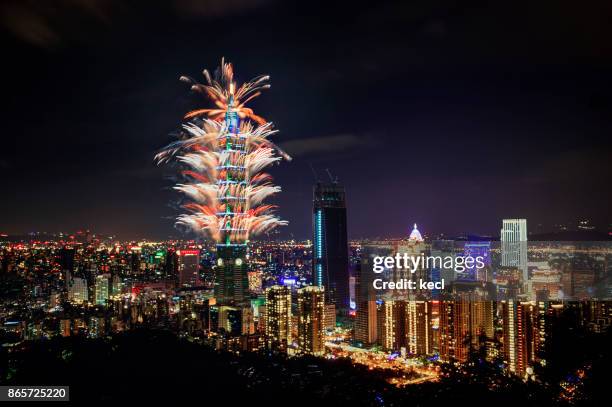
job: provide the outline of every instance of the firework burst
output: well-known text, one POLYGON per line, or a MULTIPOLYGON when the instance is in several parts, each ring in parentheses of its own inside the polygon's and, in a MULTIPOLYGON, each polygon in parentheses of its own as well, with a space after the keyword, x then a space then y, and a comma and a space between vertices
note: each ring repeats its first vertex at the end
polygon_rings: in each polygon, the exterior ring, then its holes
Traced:
POLYGON ((261 90, 270 88, 268 82, 269 76, 259 76, 237 87, 234 81, 233 67, 231 63, 226 63, 222 58, 221 65, 212 78, 208 71, 204 69, 203 74, 206 80, 206 84, 201 84, 189 77, 185 76, 181 76, 180 80, 190 84, 192 90, 201 93, 211 99, 218 108, 210 109, 199 109, 189 112, 185 116, 186 119, 205 115, 219 121, 222 121, 227 112, 234 112, 242 119, 248 118, 259 124, 265 124, 266 120, 259 116, 254 114, 252 109, 245 107, 245 104, 261 94, 261 90))
POLYGON ((184 181, 173 187, 184 194, 188 202, 182 206, 186 212, 178 216, 177 223, 210 237, 220 244, 226 245, 245 244, 250 236, 269 231, 278 226, 288 224, 273 214, 275 206, 261 204, 266 198, 280 192, 280 187, 273 185, 271 176, 261 171, 284 158, 290 161, 290 157, 268 139, 277 132, 272 125, 253 113, 252 109, 244 107, 246 103, 259 95, 262 89, 269 89, 268 76, 260 76, 239 86, 235 83, 232 65, 222 60, 214 78, 204 69, 207 85, 200 84, 184 76, 180 79, 192 84, 192 90, 206 94, 218 108, 214 109, 199 109, 188 113, 185 118, 192 121, 183 124, 180 138, 163 149, 154 157, 158 164, 176 162, 185 168, 181 171, 184 181))

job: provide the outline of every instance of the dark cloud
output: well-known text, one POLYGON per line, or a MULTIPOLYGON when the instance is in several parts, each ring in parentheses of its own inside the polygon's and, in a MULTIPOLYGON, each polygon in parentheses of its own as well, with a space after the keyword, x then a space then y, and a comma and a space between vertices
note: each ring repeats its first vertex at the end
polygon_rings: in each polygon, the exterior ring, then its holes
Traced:
POLYGON ((1 9, 2 25, 22 40, 31 44, 42 47, 49 47, 57 45, 61 42, 58 34, 50 25, 46 18, 31 9, 18 4, 4 4, 1 9))
POLYGON ((208 17, 206 18, 224 16, 239 13, 245 13, 253 9, 271 2, 271 0, 175 0, 174 6, 181 17, 194 18, 208 17))
MULTIPOLYGON (((46 49, 56 49, 69 43, 88 43, 94 41, 98 31, 109 32, 114 22, 121 23, 132 18, 142 12, 143 2, 136 0, 118 2, 111 0, 8 0, 0 5, 0 25, 19 39, 29 44, 46 49)), ((160 9, 167 13, 183 18, 196 19, 220 17, 243 13, 269 3, 271 0, 176 0, 157 4, 150 3, 145 6, 154 9, 160 9)))
POLYGON ((357 149, 371 147, 376 145, 376 141, 374 137, 367 135, 343 134, 329 136, 305 138, 283 142, 279 146, 289 154, 295 157, 321 153, 346 152, 357 149))
POLYGON ((83 31, 84 24, 93 21, 97 23, 108 23, 112 15, 121 8, 117 3, 109 0, 59 0, 55 1, 33 0, 9 0, 0 5, 1 24, 7 30, 22 41, 38 47, 50 49, 63 45, 65 40, 74 41, 75 37, 86 36, 93 27, 89 26, 83 31))

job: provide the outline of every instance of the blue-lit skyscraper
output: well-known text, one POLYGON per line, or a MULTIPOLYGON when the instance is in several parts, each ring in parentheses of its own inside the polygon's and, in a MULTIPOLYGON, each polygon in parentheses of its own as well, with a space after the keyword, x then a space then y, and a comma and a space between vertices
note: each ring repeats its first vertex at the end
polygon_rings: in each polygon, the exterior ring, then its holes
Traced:
POLYGON ((325 295, 326 303, 335 304, 337 309, 348 309, 349 303, 349 273, 346 204, 344 187, 336 182, 328 183, 317 182, 314 188, 313 201, 313 229, 314 233, 313 246, 313 267, 314 285, 325 288, 325 295))
POLYGON ((471 257, 475 259, 480 257, 484 267, 478 268, 476 262, 472 263, 468 268, 467 264, 465 270, 459 277, 458 279, 470 281, 490 281, 486 273, 490 273, 491 257, 490 251, 491 249, 491 241, 470 241, 465 243, 463 256, 467 257, 471 257))

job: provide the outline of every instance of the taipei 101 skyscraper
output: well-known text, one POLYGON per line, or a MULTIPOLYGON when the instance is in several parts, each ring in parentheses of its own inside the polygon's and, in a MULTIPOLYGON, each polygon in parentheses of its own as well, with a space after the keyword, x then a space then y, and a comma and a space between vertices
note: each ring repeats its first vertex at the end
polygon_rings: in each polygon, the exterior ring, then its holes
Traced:
POLYGON ((181 80, 190 84, 193 91, 203 94, 214 103, 215 108, 194 110, 186 114, 179 139, 162 149, 155 158, 158 163, 174 162, 178 164, 183 181, 173 188, 185 194, 181 205, 185 212, 178 216, 176 223, 215 241, 217 253, 215 296, 220 304, 240 304, 248 299, 247 254, 249 238, 288 223, 273 215, 275 206, 263 204, 264 199, 280 191, 280 187, 273 185, 271 176, 261 171, 280 160, 291 158, 270 141, 269 137, 277 132, 272 125, 244 105, 261 94, 261 90, 269 88, 269 76, 260 76, 238 86, 234 80, 233 67, 222 60, 221 65, 212 78, 207 70, 202 71, 207 82, 201 84, 183 75, 181 80))

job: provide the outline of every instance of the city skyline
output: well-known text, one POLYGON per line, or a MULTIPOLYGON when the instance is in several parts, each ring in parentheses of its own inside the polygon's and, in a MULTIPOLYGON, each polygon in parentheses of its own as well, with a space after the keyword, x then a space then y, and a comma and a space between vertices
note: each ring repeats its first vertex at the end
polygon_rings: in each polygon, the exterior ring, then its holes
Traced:
POLYGON ((288 2, 279 0, 173 0, 143 4, 136 0, 5 1, 0 3, 0 43, 3 49, 3 132, 0 163, 0 401, 67 401, 79 404, 156 404, 389 406, 466 404, 567 407, 603 405, 608 401, 612 330, 612 137, 612 6, 603 0, 580 4, 567 0, 495 2, 417 1, 288 2))
MULTIPOLYGON (((0 237, 11 239, 24 240, 54 239, 75 240, 79 234, 85 234, 99 238, 110 238, 120 241, 187 241, 212 242, 215 241, 205 236, 199 236, 191 232, 176 231, 165 236, 130 235, 126 236, 115 233, 102 233, 98 230, 86 228, 79 228, 75 230, 41 230, 23 231, 15 233, 4 233, 0 230, 0 237)), ((595 225, 588 219, 577 218, 576 220, 565 223, 547 224, 531 224, 527 234, 532 239, 544 241, 570 241, 574 240, 597 241, 605 241, 610 239, 612 231, 604 225, 595 225)), ((476 239, 486 241, 499 241, 502 236, 498 228, 493 230, 489 233, 477 233, 473 228, 453 234, 443 230, 436 232, 430 231, 425 224, 423 234, 429 238, 444 238, 464 240, 476 239)), ((395 234, 389 233, 376 235, 372 234, 364 236, 352 236, 348 229, 349 241, 388 240, 408 239, 413 231, 415 223, 408 221, 409 225, 405 230, 395 234)), ((313 230, 311 224, 311 229, 298 238, 292 234, 273 233, 260 235, 251 240, 258 241, 313 241, 313 230)), ((498 222, 504 220, 500 218, 498 222)))
MULTIPOLYGON (((175 377, 203 376, 202 363, 219 374, 212 351, 221 358, 234 357, 231 366, 246 366, 238 371, 250 378, 247 393, 270 394, 260 385, 263 368, 292 372, 287 382, 284 374, 274 380, 274 387, 304 388, 314 375, 323 379, 306 394, 315 398, 321 389, 339 386, 332 376, 363 374, 362 388, 386 387, 385 400, 415 399, 411 392, 431 387, 454 398, 461 393, 448 387, 462 385, 469 378, 469 395, 505 398, 509 392, 519 400, 539 398, 546 404, 590 402, 599 399, 603 387, 592 388, 604 368, 612 314, 609 264, 612 254, 611 241, 529 241, 526 219, 502 219, 500 242, 425 238, 415 223, 408 239, 376 241, 346 241, 344 188, 334 183, 313 188, 313 241, 249 241, 245 245, 223 244, 224 238, 213 241, 121 241, 81 232, 67 240, 39 240, 13 241, 0 236, 0 281, 5 293, 0 300, 0 330, 5 374, 0 380, 12 385, 30 382, 34 371, 51 371, 71 388, 71 400, 100 397, 113 400, 120 396, 96 396, 87 390, 96 380, 84 384, 36 357, 38 348, 70 369, 70 359, 64 360, 65 351, 78 356, 91 346, 111 348, 106 358, 119 358, 127 340, 137 349, 146 344, 141 334, 156 342, 162 337, 177 339, 171 348, 149 360, 159 366, 167 352, 194 343, 186 359, 191 360, 203 351, 207 355, 194 370, 176 369, 175 377), (420 281, 411 288, 396 284, 420 281), (387 288, 377 286, 377 280, 389 283, 387 288), (35 370, 28 365, 33 358, 37 361, 35 370), (319 373, 323 365, 330 373, 319 373), (227 253, 238 246, 242 251, 227 253)), ((145 369, 134 383, 148 383, 158 369, 145 369)), ((232 394, 246 391, 225 372, 232 394)), ((349 400, 355 391, 339 388, 338 399, 349 400)), ((370 391, 357 401, 356 405, 380 398, 370 391)), ((99 368, 96 354, 81 360, 99 368)), ((39 374, 36 383, 50 380, 39 374)))

